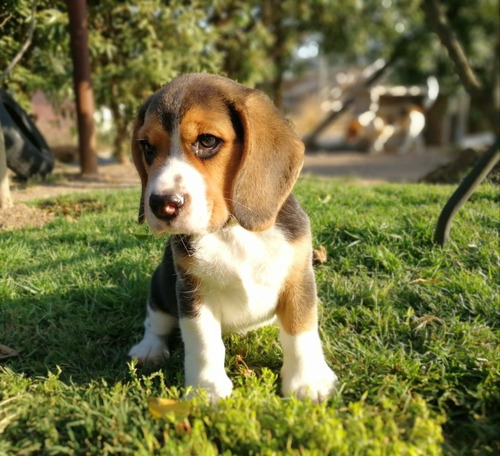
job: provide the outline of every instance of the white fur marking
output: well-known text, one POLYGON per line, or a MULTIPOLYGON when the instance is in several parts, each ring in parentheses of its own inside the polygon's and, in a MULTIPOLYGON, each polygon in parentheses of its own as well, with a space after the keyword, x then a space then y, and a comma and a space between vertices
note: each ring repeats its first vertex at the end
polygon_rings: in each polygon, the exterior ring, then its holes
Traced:
POLYGON ((359 115, 358 117, 358 121, 361 126, 366 127, 371 124, 375 120, 376 116, 375 112, 371 111, 365 111, 365 112, 359 115))
POLYGON ((424 146, 421 135, 425 127, 426 119, 425 121, 425 116, 422 112, 415 110, 411 110, 409 113, 409 124, 403 143, 400 148, 399 151, 400 154, 404 154, 414 150, 418 153, 423 152, 424 146))
POLYGON ((185 195, 186 203, 177 217, 172 221, 168 231, 172 233, 197 233, 201 234, 207 231, 211 215, 211 210, 208 206, 206 195, 206 187, 203 176, 190 164, 176 154, 167 159, 164 166, 151 173, 147 187, 145 198, 145 214, 149 225, 156 235, 160 235, 166 231, 166 224, 155 217, 148 203, 151 194, 179 193, 185 195))
POLYGON ((221 338, 223 332, 244 332, 274 321, 278 295, 290 268, 293 256, 293 248, 285 241, 282 233, 274 227, 264 232, 252 233, 238 226, 231 226, 217 232, 192 238, 195 259, 192 269, 188 272, 200 278, 202 284, 199 293, 204 299, 195 318, 183 318, 179 321, 186 352, 185 364, 186 386, 205 388, 214 403, 220 398, 228 396, 232 390, 232 385, 224 370, 224 359, 225 349, 221 338))
POLYGON ((188 271, 201 279, 202 287, 200 291, 205 303, 220 320, 222 332, 244 332, 271 323, 274 319, 279 291, 289 271, 293 258, 293 247, 286 242, 282 233, 274 227, 262 232, 250 232, 236 225, 208 235, 193 238, 196 260, 192 269, 188 271))
POLYGON ((129 352, 129 356, 133 358, 137 358, 141 363, 148 362, 158 363, 169 357, 169 353, 166 338, 177 325, 177 319, 170 315, 160 311, 154 311, 148 305, 147 310, 147 316, 144 323, 145 331, 143 338, 140 343, 134 346, 129 352))

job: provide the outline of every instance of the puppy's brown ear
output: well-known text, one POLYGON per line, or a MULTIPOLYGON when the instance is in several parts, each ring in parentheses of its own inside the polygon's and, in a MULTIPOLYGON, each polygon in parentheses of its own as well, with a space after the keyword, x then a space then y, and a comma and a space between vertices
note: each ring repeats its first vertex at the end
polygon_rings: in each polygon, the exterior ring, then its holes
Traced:
POLYGON ((138 132, 144 123, 146 112, 150 102, 149 98, 140 108, 134 123, 131 146, 133 161, 141 179, 141 193, 138 216, 138 224, 144 224, 144 198, 147 181, 147 172, 144 165, 143 156, 143 152, 138 141, 138 132))
POLYGON ((232 202, 234 216, 243 227, 252 231, 259 231, 267 229, 274 224, 278 213, 296 181, 303 164, 304 146, 293 130, 291 125, 285 120, 269 98, 260 91, 253 90, 248 92, 243 107, 237 107, 242 122, 244 147, 241 161, 233 183, 232 202))

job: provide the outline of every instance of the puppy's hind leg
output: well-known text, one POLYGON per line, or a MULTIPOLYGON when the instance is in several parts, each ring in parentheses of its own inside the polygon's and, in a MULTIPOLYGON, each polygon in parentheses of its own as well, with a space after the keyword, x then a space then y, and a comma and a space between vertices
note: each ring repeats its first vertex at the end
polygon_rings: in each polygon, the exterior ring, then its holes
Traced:
POLYGON ((147 312, 147 316, 144 323, 145 329, 143 339, 129 351, 130 358, 137 358, 140 363, 150 362, 159 363, 169 356, 167 341, 169 335, 178 325, 178 319, 171 315, 160 310, 152 308, 148 301, 147 312))

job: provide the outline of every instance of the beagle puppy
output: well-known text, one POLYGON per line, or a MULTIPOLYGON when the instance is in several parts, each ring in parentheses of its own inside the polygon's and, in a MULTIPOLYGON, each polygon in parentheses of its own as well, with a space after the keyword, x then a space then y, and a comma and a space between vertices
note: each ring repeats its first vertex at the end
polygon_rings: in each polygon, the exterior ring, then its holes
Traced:
POLYGON ((223 77, 207 74, 188 74, 176 78, 145 101, 139 110, 134 126, 132 143, 133 159, 142 182, 139 223, 145 220, 156 235, 170 234, 163 258, 151 279, 143 340, 131 349, 129 355, 143 362, 158 362, 168 355, 167 337, 179 324, 185 349, 185 386, 206 389, 213 402, 230 395, 233 387, 224 369, 225 349, 221 335, 230 332, 242 333, 277 320, 284 357, 281 373, 283 394, 322 401, 332 394, 338 378, 325 362, 318 331, 316 288, 311 258, 312 252, 309 220, 291 193, 303 163, 304 147, 290 125, 262 92, 250 89, 223 77))

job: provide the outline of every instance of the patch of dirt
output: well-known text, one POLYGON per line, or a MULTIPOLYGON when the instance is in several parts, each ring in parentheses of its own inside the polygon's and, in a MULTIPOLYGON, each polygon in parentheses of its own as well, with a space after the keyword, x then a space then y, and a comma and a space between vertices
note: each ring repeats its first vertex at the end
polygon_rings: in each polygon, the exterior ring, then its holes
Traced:
POLYGON ((58 201, 43 201, 39 207, 28 207, 24 202, 51 198, 70 193, 80 193, 95 190, 126 188, 139 188, 140 180, 132 163, 121 164, 106 160, 102 160, 99 164, 99 174, 94 177, 81 177, 78 165, 56 162, 56 166, 51 176, 44 182, 36 182, 20 183, 15 181, 12 175, 10 179, 11 187, 11 195, 14 205, 10 208, 0 210, 0 230, 11 230, 29 227, 39 228, 53 220, 58 216, 63 216, 67 218, 75 218, 90 205, 94 211, 99 204, 93 201, 83 201, 70 207, 65 205, 58 201))
MULTIPOLYGON (((477 162, 482 155, 487 151, 487 148, 477 149, 467 148, 457 153, 453 160, 446 164, 432 171, 421 179, 421 182, 436 184, 458 184, 463 178, 477 162)), ((497 184, 500 182, 500 164, 497 164, 490 173, 489 178, 491 181, 497 184)))
POLYGON ((347 177, 359 179, 367 183, 374 182, 402 182, 409 183, 418 181, 432 171, 448 163, 451 159, 449 154, 438 149, 429 148, 426 152, 419 154, 412 154, 400 155, 392 153, 378 154, 369 154, 356 152, 312 153, 306 155, 302 174, 308 174, 321 177, 347 177))
POLYGON ((99 164, 99 174, 91 177, 81 177, 79 165, 73 164, 66 164, 57 162, 53 172, 46 182, 22 184, 18 183, 11 179, 11 191, 14 204, 31 200, 36 200, 49 198, 70 193, 77 193, 102 189, 131 188, 139 188, 140 184, 140 180, 136 170, 132 163, 121 164, 108 160, 101 160, 99 164))
MULTIPOLYGON (((98 189, 140 188, 140 180, 133 163, 120 164, 106 158, 101 158, 99 162, 99 174, 94 177, 81 178, 79 165, 57 162, 52 175, 44 182, 30 182, 26 184, 18 183, 11 179, 11 191, 14 204, 13 208, 0 210, 0 229, 16 229, 29 226, 40 227, 52 220, 57 216, 74 217, 85 208, 71 207, 62 207, 60 202, 45 202, 38 208, 32 208, 25 205, 26 201, 47 199, 70 193, 80 193, 98 189)), ((423 154, 402 156, 387 154, 375 156, 350 152, 306 154, 304 166, 302 173, 322 177, 347 176, 357 178, 366 183, 383 181, 402 182, 416 182, 428 173, 449 162, 450 156, 436 151, 429 151, 423 154)))
POLYGON ((64 216, 66 219, 73 220, 81 216, 85 212, 102 212, 103 208, 103 205, 101 200, 93 198, 83 198, 76 202, 70 202, 62 201, 59 199, 50 199, 46 201, 42 201, 39 205, 40 209, 46 210, 55 216, 64 216))
POLYGON ((42 227, 54 219, 55 215, 44 209, 30 207, 22 203, 20 204, 16 204, 12 207, 0 210, 0 230, 12 230, 29 227, 38 228, 42 227))

